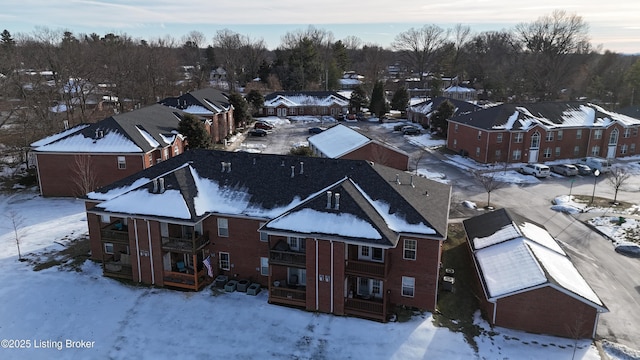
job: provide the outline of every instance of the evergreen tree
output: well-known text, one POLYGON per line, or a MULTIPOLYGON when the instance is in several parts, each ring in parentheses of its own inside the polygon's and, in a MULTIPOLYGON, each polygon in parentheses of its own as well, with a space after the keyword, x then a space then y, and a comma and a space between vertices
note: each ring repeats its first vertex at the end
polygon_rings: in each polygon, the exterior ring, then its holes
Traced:
POLYGON ((368 100, 367 96, 363 88, 357 85, 352 92, 349 102, 349 106, 351 110, 356 112, 356 113, 360 112, 363 107, 366 107, 368 100))
POLYGON ((5 29, 1 34, 0 32, 0 43, 3 49, 8 49, 14 47, 16 44, 15 40, 12 37, 9 31, 5 29))
POLYGON ((249 105, 252 109, 252 113, 253 115, 257 114, 259 110, 263 107, 264 103, 264 96, 257 90, 253 89, 247 94, 246 99, 249 105))
POLYGON ((437 133, 441 135, 446 137, 448 126, 448 120, 454 115, 455 107, 449 100, 445 100, 440 104, 435 112, 431 116, 430 120, 431 128, 437 131, 437 133))
POLYGON ((394 93, 393 97, 391 101, 391 109, 394 110, 400 111, 404 114, 409 103, 409 95, 406 89, 402 87, 397 89, 394 93))
POLYGON ((249 107, 247 102, 242 95, 236 92, 232 92, 229 97, 229 101, 234 108, 234 120, 237 127, 242 127, 251 117, 249 113, 249 107))
POLYGON ((211 139, 200 119, 188 113, 180 122, 178 128, 178 132, 186 137, 187 145, 187 149, 208 149, 212 147, 211 139))
POLYGON ((384 86, 382 82, 378 81, 374 86, 371 97, 371 101, 369 106, 369 110, 379 118, 380 118, 386 114, 388 108, 384 94, 384 86))
POLYGON ((341 40, 339 40, 332 45, 333 53, 333 57, 339 70, 343 72, 347 70, 349 66, 349 57, 347 51, 347 49, 341 40))

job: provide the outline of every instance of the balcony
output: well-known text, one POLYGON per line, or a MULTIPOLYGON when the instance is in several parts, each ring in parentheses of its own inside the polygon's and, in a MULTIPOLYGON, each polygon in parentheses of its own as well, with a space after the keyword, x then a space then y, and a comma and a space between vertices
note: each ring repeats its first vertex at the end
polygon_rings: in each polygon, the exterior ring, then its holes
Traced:
POLYGON ((132 266, 129 264, 123 263, 120 261, 108 261, 103 264, 103 275, 114 278, 119 278, 128 280, 132 280, 133 278, 132 266))
POLYGON ((345 302, 345 306, 344 310, 346 315, 356 316, 359 317, 386 322, 387 318, 387 301, 386 296, 382 299, 373 299, 351 298, 347 298, 345 302))
POLYGON ((122 224, 119 220, 108 225, 101 229, 101 238, 103 242, 120 243, 125 244, 129 244, 129 237, 128 230, 127 226, 122 224))
POLYGON ((206 270, 204 269, 194 274, 190 273, 175 272, 169 271, 165 271, 163 277, 164 285, 167 286, 189 290, 198 291, 211 282, 206 274, 206 270))
POLYGON ((355 276, 371 278, 384 280, 389 272, 389 268, 390 260, 388 256, 384 263, 361 260, 346 260, 345 274, 355 276))
POLYGON ((306 268, 306 254, 302 252, 291 251, 287 243, 283 241, 279 241, 270 251, 269 264, 272 265, 278 265, 299 267, 306 268))
POLYGON ((194 237, 162 237, 162 249, 165 251, 169 251, 187 253, 194 253, 201 249, 209 243, 208 234, 205 234, 194 237))
POLYGON ((306 308, 306 288, 304 287, 291 288, 281 287, 276 287, 272 286, 269 290, 269 302, 272 303, 292 306, 306 308))

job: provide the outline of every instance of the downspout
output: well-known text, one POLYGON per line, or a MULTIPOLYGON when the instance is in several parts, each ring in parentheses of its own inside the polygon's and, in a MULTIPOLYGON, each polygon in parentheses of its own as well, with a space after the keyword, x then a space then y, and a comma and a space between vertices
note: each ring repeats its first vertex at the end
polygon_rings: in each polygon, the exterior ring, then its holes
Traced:
POLYGON ((318 311, 319 309, 319 295, 318 293, 319 287, 318 280, 319 282, 318 265, 318 255, 319 251, 318 246, 318 241, 316 237, 315 242, 315 310, 318 311))
POLYGON ((600 312, 598 311, 596 311, 596 316, 593 328, 591 337, 594 338, 596 337, 597 324, 598 324, 600 312))
POLYGON ((150 230, 149 221, 145 219, 145 221, 147 225, 147 232, 149 245, 150 257, 150 262, 152 281, 152 285, 155 285, 155 274, 154 265, 153 252, 152 247, 150 230))
MULTIPOLYGON (((438 259, 436 269, 436 279, 440 279, 440 266, 442 259, 442 252, 444 240, 440 241, 439 240, 438 259)), ((436 287, 434 295, 434 310, 436 306, 437 308, 437 301, 439 290, 439 281, 436 281, 436 287)))
POLYGON ((491 133, 489 132, 487 132, 487 137, 485 151, 485 163, 488 163, 488 158, 489 142, 491 135, 491 133))
POLYGON ((43 196, 43 190, 39 165, 38 157, 37 152, 35 156, 36 162, 36 166, 38 178, 38 182, 41 196, 43 196))
POLYGON ((497 310, 497 302, 492 302, 493 306, 493 316, 492 323, 494 326, 496 322, 497 310))
POLYGON ((508 151, 506 158, 506 163, 509 163, 510 161, 511 151, 512 137, 513 133, 510 131, 508 132, 509 136, 509 140, 508 151))
POLYGON ((330 241, 331 247, 331 274, 330 287, 331 285, 330 291, 331 301, 330 306, 331 312, 333 315, 334 309, 334 244, 333 240, 330 241))
POLYGON ((136 219, 135 218, 133 219, 135 236, 136 246, 137 259, 138 277, 138 282, 141 282, 141 265, 140 256, 139 241, 138 232, 136 219))

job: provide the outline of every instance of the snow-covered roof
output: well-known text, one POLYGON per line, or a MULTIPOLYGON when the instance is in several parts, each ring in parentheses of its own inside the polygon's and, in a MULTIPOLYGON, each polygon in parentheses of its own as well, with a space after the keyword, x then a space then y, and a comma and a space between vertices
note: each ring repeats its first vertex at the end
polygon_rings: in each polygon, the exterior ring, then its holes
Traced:
POLYGON ((309 144, 322 153, 325 157, 332 158, 338 158, 363 146, 371 142, 372 140, 349 127, 339 124, 308 138, 309 144))
POLYGON ((474 93, 477 91, 475 90, 476 89, 459 86, 455 85, 457 86, 451 86, 443 90, 443 92, 448 93, 474 93))
POLYGON ((330 91, 314 91, 290 92, 283 91, 271 93, 265 97, 264 107, 276 107, 280 105, 284 105, 288 107, 293 107, 316 106, 328 107, 332 105, 337 105, 343 107, 348 106, 349 100, 343 96, 336 92, 330 91))
POLYGON ((606 307, 580 274, 556 240, 543 227, 504 209, 471 218, 463 222, 479 271, 481 280, 487 292, 488 300, 492 300, 513 295, 520 292, 532 290, 542 286, 550 286, 593 305, 601 311, 607 311, 606 307))
POLYGON ((44 138, 30 144, 32 148, 34 148, 51 143, 69 135, 80 131, 90 126, 90 124, 81 124, 58 133, 44 138))

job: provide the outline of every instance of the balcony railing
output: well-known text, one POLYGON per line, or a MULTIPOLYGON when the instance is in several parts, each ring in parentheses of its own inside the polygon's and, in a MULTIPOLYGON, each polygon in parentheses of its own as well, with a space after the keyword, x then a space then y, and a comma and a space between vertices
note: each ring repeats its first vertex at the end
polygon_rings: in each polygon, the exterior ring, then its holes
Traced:
POLYGON ((202 248, 210 242, 206 233, 193 238, 187 237, 162 237, 162 249, 165 251, 170 251, 188 253, 194 253, 202 248))
POLYGON ((112 242, 128 244, 129 242, 129 236, 127 227, 120 224, 120 222, 115 222, 108 225, 101 229, 101 238, 103 242, 112 242))
POLYGON ((386 299, 369 299, 351 298, 347 298, 345 304, 345 314, 355 316, 386 322, 387 317, 386 304, 387 303, 386 299))
POLYGON ((272 249, 270 252, 269 264, 274 265, 294 266, 299 267, 306 267, 306 257, 305 253, 291 251, 277 250, 272 249))
POLYGON ((272 286, 269 290, 269 302, 279 304, 290 305, 300 307, 306 307, 306 289, 302 288, 296 288, 276 287, 272 286))
POLYGON ((167 271, 165 271, 163 277, 164 285, 174 287, 191 290, 198 291, 211 282, 206 275, 206 270, 204 269, 195 274, 167 271))
POLYGON ((119 278, 130 280, 134 279, 133 278, 132 266, 129 264, 124 264, 120 262, 112 261, 108 261, 103 264, 103 275, 108 277, 119 278))
POLYGON ((388 273, 390 261, 389 257, 387 257, 386 261, 382 263, 360 260, 346 260, 346 267, 345 272, 347 275, 351 275, 372 278, 381 279, 385 279, 388 273))

